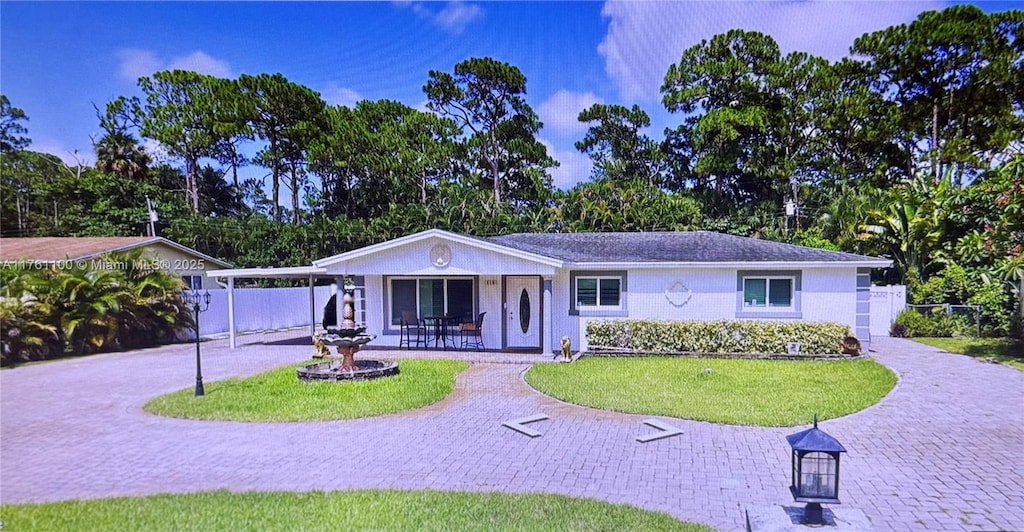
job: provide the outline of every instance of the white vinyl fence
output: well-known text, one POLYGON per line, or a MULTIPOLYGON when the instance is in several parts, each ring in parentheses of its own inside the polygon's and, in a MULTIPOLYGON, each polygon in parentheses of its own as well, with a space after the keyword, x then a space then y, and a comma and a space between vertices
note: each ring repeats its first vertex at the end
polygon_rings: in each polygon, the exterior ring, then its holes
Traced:
POLYGON ((892 285, 888 286, 870 286, 870 332, 872 336, 889 336, 891 327, 897 316, 906 306, 906 287, 902 285, 892 285))
MULTIPOLYGON (((235 324, 237 333, 281 329, 311 325, 310 291, 308 287, 271 288, 234 288, 235 324)), ((227 289, 210 289, 211 301, 209 309, 200 315, 200 335, 205 336, 229 332, 227 297, 227 289)), ((316 286, 314 290, 313 320, 318 324, 322 320, 324 308, 331 295, 331 286, 316 286)))

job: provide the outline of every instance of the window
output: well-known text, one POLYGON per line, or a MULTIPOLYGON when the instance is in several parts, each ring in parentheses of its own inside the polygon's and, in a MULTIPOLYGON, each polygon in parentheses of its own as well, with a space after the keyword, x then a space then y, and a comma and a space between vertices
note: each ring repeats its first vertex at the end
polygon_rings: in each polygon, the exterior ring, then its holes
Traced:
POLYGON ((203 275, 181 275, 187 290, 199 290, 203 289, 203 275))
POLYGON ((622 278, 618 277, 576 277, 576 308, 596 307, 615 308, 620 307, 622 278))
POLYGON ((743 282, 743 307, 748 308, 793 308, 793 277, 744 277, 743 282))
POLYGON ((419 317, 430 316, 456 316, 468 322, 475 318, 475 288, 473 279, 407 279, 395 278, 390 280, 390 316, 392 325, 400 325, 402 311, 414 310, 419 317))
POLYGON ((737 272, 736 297, 736 318, 802 319, 802 272, 798 270, 741 270, 737 272))

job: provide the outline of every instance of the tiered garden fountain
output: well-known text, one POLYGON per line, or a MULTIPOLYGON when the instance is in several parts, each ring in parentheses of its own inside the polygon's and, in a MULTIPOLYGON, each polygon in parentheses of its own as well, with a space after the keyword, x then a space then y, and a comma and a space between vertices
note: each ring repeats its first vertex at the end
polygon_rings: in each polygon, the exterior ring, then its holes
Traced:
POLYGON ((313 338, 317 352, 314 357, 328 359, 327 361, 305 366, 297 369, 298 378, 303 381, 341 381, 373 379, 398 374, 400 370, 396 361, 365 360, 354 360, 355 353, 364 345, 373 340, 376 336, 365 334, 366 327, 356 325, 354 318, 354 299, 351 292, 345 292, 343 299, 343 310, 341 327, 337 329, 327 329, 326 333, 319 333, 313 338), (336 346, 340 358, 330 354, 327 346, 336 346))

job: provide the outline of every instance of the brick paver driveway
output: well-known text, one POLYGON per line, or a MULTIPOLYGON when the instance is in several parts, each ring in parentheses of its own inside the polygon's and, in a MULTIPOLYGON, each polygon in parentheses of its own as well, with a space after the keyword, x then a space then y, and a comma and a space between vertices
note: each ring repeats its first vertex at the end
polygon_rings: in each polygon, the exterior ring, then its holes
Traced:
MULTIPOLYGON (((298 490, 364 488, 424 488, 520 492, 554 492, 628 503, 728 530, 740 529, 745 505, 793 504, 787 492, 789 459, 785 435, 799 430, 725 426, 680 420, 666 420, 684 430, 684 435, 640 445, 635 437, 654 431, 640 423, 646 417, 612 413, 561 404, 532 390, 520 379, 529 357, 502 357, 506 363, 478 363, 459 377, 456 393, 438 404, 409 413, 355 421, 267 424, 173 420, 147 415, 140 408, 151 397, 191 385, 194 372, 191 346, 181 345, 0 371, 0 440, 0 500, 13 503, 219 489, 242 490, 298 490), (531 439, 500 426, 501 421, 538 413, 552 417, 533 425, 544 437, 531 439)), ((908 341, 884 339, 876 342, 877 358, 902 376, 896 390, 869 410, 821 425, 846 445, 841 484, 843 505, 864 511, 878 530, 1024 530, 1024 372, 945 353, 908 341)), ((250 344, 232 352, 216 341, 203 347, 206 380, 251 374, 307 357, 310 347, 250 344)))

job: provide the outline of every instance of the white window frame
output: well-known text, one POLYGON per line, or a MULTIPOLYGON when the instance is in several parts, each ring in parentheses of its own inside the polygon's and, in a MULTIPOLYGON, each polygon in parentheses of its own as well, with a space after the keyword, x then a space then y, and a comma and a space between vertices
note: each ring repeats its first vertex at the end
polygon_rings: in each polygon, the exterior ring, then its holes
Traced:
POLYGON ((599 276, 585 275, 575 277, 573 289, 573 295, 575 303, 575 308, 579 310, 619 310, 623 308, 623 287, 624 281, 622 276, 618 275, 599 276), (617 280, 619 283, 619 292, 618 303, 615 305, 601 305, 601 295, 600 280, 617 280), (582 280, 597 280, 597 285, 596 289, 597 305, 587 305, 580 302, 579 295, 579 282, 582 280))
POLYGON ((202 275, 185 274, 181 276, 182 280, 186 286, 186 289, 191 290, 202 290, 205 286, 205 282, 202 275), (198 281, 198 286, 196 286, 196 281, 198 281))
POLYGON ((449 311, 448 306, 449 302, 448 297, 448 280, 457 280, 470 281, 472 286, 472 302, 473 310, 472 314, 474 318, 477 314, 478 294, 477 278, 470 276, 452 276, 448 277, 424 276, 389 276, 387 284, 387 296, 388 310, 389 314, 386 321, 390 326, 397 326, 400 324, 395 322, 391 314, 393 314, 394 298, 393 280, 411 280, 417 282, 416 297, 416 311, 419 315, 420 303, 420 292, 418 282, 421 280, 439 280, 443 281, 443 296, 444 314, 448 314, 449 311))
POLYGON ((742 281, 743 290, 741 294, 744 311, 757 311, 774 312, 778 311, 783 312, 796 310, 796 291, 797 281, 795 276, 789 275, 758 275, 744 275, 742 281), (771 291, 770 287, 772 280, 788 280, 790 284, 789 306, 771 306, 769 302, 771 291), (766 280, 765 291, 766 299, 763 305, 751 305, 746 302, 745 294, 746 292, 746 284, 748 280, 766 280))

